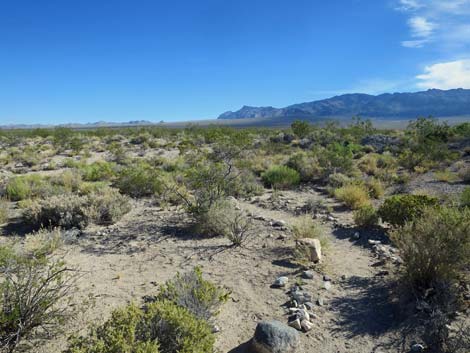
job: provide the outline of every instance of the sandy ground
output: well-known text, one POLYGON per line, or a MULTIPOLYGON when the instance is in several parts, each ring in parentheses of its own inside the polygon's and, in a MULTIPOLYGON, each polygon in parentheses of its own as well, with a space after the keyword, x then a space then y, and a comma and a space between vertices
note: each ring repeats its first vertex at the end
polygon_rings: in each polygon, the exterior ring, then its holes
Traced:
MULTIPOLYGON (((130 302, 140 303, 143 297, 155 294, 160 284, 174 276, 177 271, 186 271, 197 265, 202 266, 205 276, 231 291, 231 298, 223 307, 216 321, 221 330, 217 335, 217 348, 222 352, 247 352, 246 343, 252 336, 257 323, 264 319, 276 319, 287 323, 286 310, 281 306, 289 299, 285 289, 274 289, 269 287, 278 276, 287 275, 293 284, 302 272, 292 261, 293 241, 288 231, 273 228, 268 221, 272 219, 292 222, 297 215, 290 211, 311 198, 326 198, 312 189, 299 192, 285 192, 281 198, 287 201, 287 210, 274 210, 258 206, 256 202, 240 202, 240 207, 266 220, 256 220, 256 234, 241 248, 230 248, 227 240, 222 238, 196 239, 189 229, 185 214, 176 210, 163 210, 147 201, 136 201, 133 210, 118 223, 106 228, 89 228, 76 243, 67 245, 61 250, 68 263, 82 271, 76 298, 77 305, 90 296, 95 303, 71 321, 66 328, 67 333, 85 333, 88 323, 104 321, 113 309, 130 302), (283 233, 288 237, 281 239, 283 233)), ((334 222, 324 221, 324 230, 329 240, 325 258, 313 280, 305 280, 304 288, 316 298, 324 298, 324 305, 315 307, 317 317, 313 331, 301 334, 299 353, 316 352, 398 352, 396 334, 393 325, 393 309, 388 300, 387 277, 377 276, 384 268, 373 266, 377 261, 367 242, 369 235, 363 234, 360 240, 352 241, 351 237, 355 230, 347 227, 352 221, 350 212, 334 212, 333 215, 342 226, 334 226, 334 222), (331 276, 333 285, 330 290, 323 289, 323 273, 331 276)), ((66 347, 66 333, 40 348, 31 347, 30 352, 59 353, 66 347)), ((337 206, 331 198, 326 200, 333 206, 337 206)), ((266 194, 262 199, 269 199, 270 195, 266 194)))

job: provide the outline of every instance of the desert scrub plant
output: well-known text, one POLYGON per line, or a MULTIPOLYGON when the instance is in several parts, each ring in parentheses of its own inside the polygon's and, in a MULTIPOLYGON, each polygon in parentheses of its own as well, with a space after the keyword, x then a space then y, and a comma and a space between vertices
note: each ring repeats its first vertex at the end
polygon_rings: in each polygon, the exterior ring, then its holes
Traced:
POLYGON ((435 179, 441 182, 445 182, 449 183, 454 182, 458 180, 458 175, 448 170, 444 170, 442 171, 438 171, 434 172, 435 179))
POLYGON ((298 172, 302 181, 306 182, 318 179, 321 177, 322 170, 321 169, 316 158, 304 152, 299 152, 289 157, 286 166, 295 170, 298 172))
POLYGON ((306 238, 315 238, 322 239, 323 234, 323 230, 321 226, 317 223, 313 221, 312 217, 309 215, 304 215, 297 218, 294 222, 291 228, 295 240, 306 238))
POLYGON ((342 202, 348 207, 354 210, 359 209, 359 208, 370 204, 370 200, 368 192, 365 187, 361 185, 349 184, 335 190, 334 193, 335 198, 342 202))
POLYGON ((111 318, 102 325, 91 330, 88 337, 78 337, 72 338, 66 353, 114 353, 118 352, 141 353, 213 353, 215 339, 210 326, 206 321, 197 318, 186 309, 177 305, 170 301, 163 300, 148 304, 142 309, 132 305, 114 311, 111 318))
POLYGON ((470 183, 470 166, 463 166, 458 172, 458 176, 466 183, 470 183))
POLYGON ((470 187, 466 187, 463 191, 460 197, 460 206, 463 207, 470 207, 470 187))
POLYGON ((131 208, 128 196, 120 194, 118 190, 109 187, 100 190, 99 192, 91 194, 88 197, 86 214, 90 221, 96 224, 105 225, 113 224, 122 218, 123 215, 129 212, 131 208))
POLYGON ((63 324, 73 313, 70 305, 77 277, 77 272, 67 267, 63 261, 46 256, 44 251, 24 252, 16 250, 10 245, 1 245, 0 250, 0 276, 2 280, 0 284, 0 348, 6 352, 14 352, 24 339, 44 339, 45 334, 51 335, 60 332, 63 324))
POLYGON ((213 317, 217 315, 222 304, 228 300, 229 296, 229 292, 209 281, 204 279, 201 268, 196 266, 193 270, 182 274, 178 273, 174 278, 168 281, 160 288, 157 300, 168 300, 186 309, 198 318, 209 322, 213 317))
POLYGON ((84 165, 80 167, 80 172, 82 176, 83 180, 88 181, 93 181, 91 182, 110 180, 115 174, 115 172, 113 164, 103 161, 98 161, 93 163, 84 165))
POLYGON ((352 179, 346 175, 345 175, 341 173, 333 173, 328 176, 327 181, 328 186, 332 188, 339 188, 351 183, 352 179))
POLYGON ((388 222, 393 226, 399 226, 403 225, 407 222, 411 222, 415 219, 420 217, 426 208, 438 205, 438 200, 437 198, 425 195, 411 195, 406 194, 402 195, 394 195, 386 199, 378 211, 378 214, 384 222, 388 222))
POLYGON ((85 196, 80 196, 72 194, 65 194, 58 196, 53 196, 47 199, 31 200, 25 202, 20 205, 23 209, 23 218, 25 222, 35 228, 48 227, 60 227, 66 229, 75 228, 83 228, 87 226, 89 222, 88 209, 87 211, 88 198, 85 196))
POLYGON ((438 208, 424 208, 419 217, 390 232, 391 239, 400 251, 400 255, 404 262, 404 276, 415 292, 422 294, 431 287, 436 290, 454 285, 469 267, 470 263, 470 210, 444 207, 438 208))
POLYGON ((45 183, 44 178, 36 174, 31 174, 33 175, 15 177, 9 180, 6 186, 6 196, 12 201, 18 201, 27 199, 31 197, 35 197, 40 195, 45 183))
POLYGON ((355 224, 359 227, 366 228, 370 228, 375 226, 378 224, 379 218, 376 211, 372 205, 365 205, 354 211, 353 215, 355 224))
POLYGON ((144 320, 145 312, 133 304, 126 307, 117 309, 112 312, 109 320, 99 326, 92 327, 87 337, 71 337, 66 353, 111 353, 122 352, 131 353, 159 353, 159 349, 158 338, 153 338, 139 337, 138 333, 141 333, 138 328, 144 320))
POLYGON ((5 200, 0 199, 0 224, 3 224, 7 222, 8 220, 8 206, 5 200))
POLYGON ((142 163, 131 166, 125 168, 119 172, 113 186, 118 188, 123 194, 126 194, 132 197, 137 197, 151 196, 159 194, 163 191, 163 184, 158 170, 144 163, 142 163))
POLYGON ((296 186, 300 183, 300 176, 297 171, 286 166, 275 165, 270 167, 267 171, 262 174, 262 179, 265 185, 272 188, 277 189, 287 189, 296 186))
POLYGON ((373 178, 371 178, 366 181, 365 185, 369 191, 369 195, 374 198, 377 199, 381 198, 384 194, 384 187, 382 183, 379 179, 373 178))
POLYGON ((247 216, 245 212, 236 209, 234 204, 225 200, 221 200, 212 204, 207 213, 201 215, 198 221, 198 228, 204 233, 208 235, 223 236, 229 240, 233 246, 240 246, 253 235, 254 231, 253 226, 252 219, 247 216))

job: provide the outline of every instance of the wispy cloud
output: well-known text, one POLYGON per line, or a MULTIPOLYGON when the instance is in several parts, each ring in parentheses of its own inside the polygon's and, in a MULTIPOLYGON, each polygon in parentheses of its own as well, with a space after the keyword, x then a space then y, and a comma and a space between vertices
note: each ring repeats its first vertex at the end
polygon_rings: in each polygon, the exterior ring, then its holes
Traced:
POLYGON ((408 20, 408 24, 411 30, 411 35, 414 37, 421 38, 425 38, 430 36, 433 32, 436 27, 436 25, 425 18, 420 16, 416 16, 414 17, 413 17, 408 20))
POLYGON ((398 0, 396 9, 408 15, 407 23, 410 29, 410 38, 402 41, 402 46, 410 48, 420 48, 428 44, 434 44, 440 47, 447 48, 451 47, 456 48, 464 48, 470 45, 470 30, 468 27, 468 23, 470 12, 470 0, 398 0))
POLYGON ((424 74, 416 76, 418 80, 417 86, 424 89, 433 88, 443 89, 460 88, 470 88, 470 59, 466 60, 460 60, 438 63, 424 67, 424 74))

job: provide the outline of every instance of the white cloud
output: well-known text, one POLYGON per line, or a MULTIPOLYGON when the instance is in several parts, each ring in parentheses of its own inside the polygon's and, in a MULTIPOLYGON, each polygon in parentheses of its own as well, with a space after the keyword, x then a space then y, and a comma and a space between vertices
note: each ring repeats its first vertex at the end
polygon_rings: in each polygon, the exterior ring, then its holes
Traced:
POLYGON ((401 42, 402 46, 409 48, 420 48, 424 46, 428 41, 429 40, 410 40, 408 41, 403 41, 401 42))
POLYGON ((414 10, 418 9, 422 7, 422 5, 419 1, 415 0, 400 0, 399 3, 398 9, 401 10, 405 11, 414 10))
POLYGON ((425 67, 423 74, 416 76, 419 81, 416 85, 420 88, 426 89, 433 88, 441 89, 464 88, 470 88, 470 59, 465 60, 459 60, 434 64, 425 67))
POLYGON ((410 29, 410 35, 411 39, 403 39, 402 45, 409 48, 420 48, 426 45, 433 45, 439 49, 446 50, 450 48, 457 49, 462 49, 470 47, 470 34, 468 28, 470 9, 470 0, 396 0, 397 4, 396 9, 408 15, 407 23, 410 29))
POLYGON ((408 20, 408 24, 411 30, 411 35, 414 37, 421 38, 425 38, 430 36, 433 32, 436 27, 436 25, 425 18, 420 16, 416 16, 414 17, 413 17, 408 20))

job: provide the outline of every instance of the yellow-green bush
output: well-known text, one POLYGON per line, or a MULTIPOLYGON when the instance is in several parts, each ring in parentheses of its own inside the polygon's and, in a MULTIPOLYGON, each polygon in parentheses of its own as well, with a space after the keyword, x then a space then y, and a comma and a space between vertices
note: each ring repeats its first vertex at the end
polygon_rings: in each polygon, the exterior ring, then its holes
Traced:
POLYGON ((460 197, 460 205, 463 207, 470 207, 470 187, 466 187, 462 193, 460 197))
POLYGON ((368 192, 364 186, 360 185, 349 184, 349 185, 344 186, 335 190, 334 195, 338 200, 342 202, 347 206, 352 209, 358 209, 362 207, 370 204, 370 200, 368 192))
POLYGON ((416 292, 423 293, 431 288, 437 289, 447 287, 461 278, 470 265, 470 209, 458 209, 444 207, 440 208, 424 208, 419 217, 394 230, 389 236, 400 251, 400 255, 404 262, 406 282, 412 285, 416 292))
POLYGON ((163 184, 159 173, 156 169, 146 164, 137 164, 121 170, 118 174, 114 185, 124 194, 126 194, 132 197, 139 197, 150 196, 161 193, 163 190, 163 184))
POLYGON ((419 218, 427 207, 437 206, 438 200, 434 197, 423 195, 410 195, 407 194, 403 195, 395 195, 387 198, 377 212, 384 222, 387 222, 394 226, 403 225, 407 222, 410 222, 417 218, 419 218))
POLYGON ((292 226, 293 235, 295 239, 310 238, 322 238, 323 234, 323 230, 319 224, 313 221, 312 217, 309 215, 303 215, 305 216, 298 217, 295 221, 292 226))
POLYGON ((114 166, 110 163, 103 161, 99 161, 89 164, 85 164, 80 167, 80 170, 83 180, 88 181, 99 181, 110 180, 115 174, 114 166))
POLYGON ((173 302, 178 305, 185 308, 198 318, 208 321, 214 316, 217 315, 220 307, 228 298, 229 293, 214 284, 210 281, 204 279, 202 273, 201 268, 195 267, 192 271, 182 274, 178 273, 174 278, 166 282, 160 289, 157 300, 167 300, 173 302))
POLYGON ((275 166, 270 167, 267 171, 262 174, 262 179, 265 185, 277 189, 287 189, 295 186, 299 184, 300 180, 300 176, 297 171, 286 166, 275 165, 275 166))
POLYGON ((378 223, 379 218, 376 211, 373 206, 369 205, 365 205, 356 210, 353 215, 354 217, 354 221, 357 226, 360 227, 366 228, 376 226, 378 223))
POLYGON ((44 178, 36 174, 31 174, 33 175, 15 177, 9 180, 6 186, 6 195, 10 200, 14 201, 18 201, 26 199, 31 197, 35 197, 40 195, 44 187, 45 183, 44 178))
POLYGON ((215 339, 210 326, 205 320, 198 318, 185 308, 177 305, 173 302, 168 300, 159 300, 147 305, 142 309, 132 305, 114 311, 110 319, 100 326, 91 329, 88 337, 72 337, 66 353, 165 353, 213 353, 215 339))
POLYGON ((367 180, 365 185, 369 191, 369 195, 374 198, 377 199, 381 198, 384 194, 384 188, 382 182, 378 179, 374 178, 370 178, 372 179, 367 180))
POLYGON ((0 224, 7 222, 8 218, 8 210, 6 202, 0 199, 0 224))

